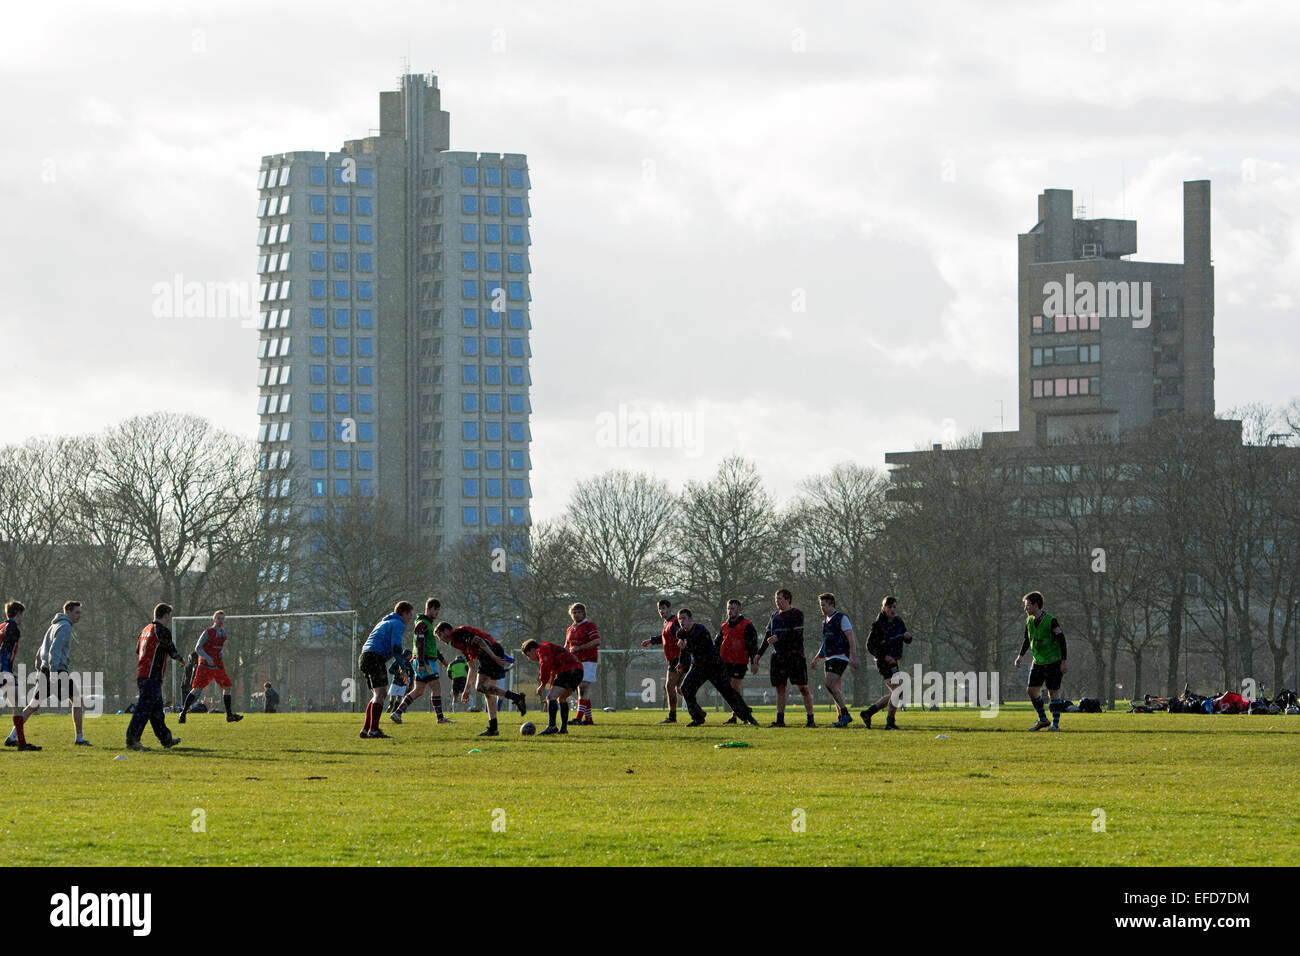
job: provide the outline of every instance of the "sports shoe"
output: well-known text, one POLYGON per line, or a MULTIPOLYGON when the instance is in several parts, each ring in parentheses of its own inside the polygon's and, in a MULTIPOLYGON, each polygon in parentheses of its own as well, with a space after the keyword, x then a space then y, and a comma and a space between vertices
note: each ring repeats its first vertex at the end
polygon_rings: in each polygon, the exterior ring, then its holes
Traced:
POLYGON ((368 739, 371 735, 370 731, 366 730, 362 730, 359 734, 359 739, 368 739))
POLYGON ((499 730, 493 727, 489 727, 477 736, 483 737, 492 737, 499 736, 499 730))
POLYGON ((42 747, 29 743, 17 744, 17 751, 41 751, 42 747))
POLYGON ((1031 731, 1038 731, 1047 728, 1051 726, 1049 721, 1045 719, 1041 719, 1028 729, 1031 731))
POLYGON ((185 724, 187 717, 187 711, 182 710, 178 715, 178 724, 185 724))
POLYGON ((558 727, 554 726, 549 726, 538 733, 538 736, 558 735, 560 732, 558 727))
POLYGON ((756 719, 755 719, 752 714, 746 718, 745 717, 744 723, 747 725, 756 727, 760 726, 756 719))
POLYGON ((559 728, 559 733, 562 735, 567 735, 568 731, 567 726, 559 728))
POLYGON ((811 715, 807 718, 805 726, 812 728, 817 726, 814 719, 811 715))
POLYGON ((834 722, 830 726, 833 728, 843 728, 849 726, 852 721, 850 714, 846 711, 834 722))
POLYGON ((660 724, 672 724, 677 723, 677 719, 675 715, 671 715, 658 722, 660 724))
POLYGON ((1045 729, 1051 732, 1059 732, 1061 728, 1057 725, 1054 724, 1046 728, 1045 729))
POLYGON ((440 716, 437 720, 437 724, 448 724, 455 723, 455 721, 449 718, 444 716, 440 716))
POLYGON ((887 730, 897 730, 901 729, 892 721, 888 721, 884 729, 887 730))
POLYGON ((226 716, 226 722, 237 722, 243 719, 244 715, 235 713, 228 713, 226 716))
POLYGON ((370 738, 391 739, 389 735, 385 734, 382 730, 376 728, 370 732, 370 738))
POLYGON ((400 725, 403 721, 402 715, 400 712, 394 711, 388 715, 393 722, 400 725))
POLYGON ((783 720, 779 719, 770 723, 769 726, 771 728, 785 728, 788 726, 783 720))
POLYGON ((83 738, 74 741, 74 745, 79 746, 92 746, 88 740, 83 737, 83 738))
POLYGON ((738 718, 734 713, 730 718, 723 722, 725 724, 734 724, 738 723, 738 718))
POLYGON ((869 730, 871 727, 871 720, 874 712, 870 709, 860 711, 859 715, 869 730))
POLYGON ((127 740, 126 745, 127 749, 134 751, 143 751, 147 749, 137 740, 127 740))
POLYGON ((687 727, 695 727, 704 725, 705 721, 703 720, 693 720, 686 724, 687 727))
POLYGON ((525 716, 527 712, 527 708, 524 695, 518 694, 513 702, 516 704, 520 717, 525 716))
POLYGON ((10 737, 4 740, 4 746, 11 747, 17 747, 17 742, 16 738, 10 737))
POLYGON ((166 749, 170 749, 176 746, 181 742, 181 738, 175 736, 171 736, 168 741, 162 742, 162 746, 166 749))

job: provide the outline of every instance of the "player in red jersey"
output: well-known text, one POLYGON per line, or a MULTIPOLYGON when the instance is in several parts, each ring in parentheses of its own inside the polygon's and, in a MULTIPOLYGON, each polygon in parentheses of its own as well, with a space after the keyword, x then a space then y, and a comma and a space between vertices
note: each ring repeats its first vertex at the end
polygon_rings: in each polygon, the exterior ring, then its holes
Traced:
POLYGON ((568 698, 580 685, 583 675, 582 663, 564 647, 548 642, 540 642, 530 638, 521 646, 521 653, 539 664, 538 696, 546 701, 549 725, 540 735, 567 734, 569 707, 568 698), (561 717, 561 725, 557 729, 556 722, 557 710, 561 717), (546 692, 548 682, 550 686, 549 696, 546 692))
MULTIPOLYGON (((723 667, 734 689, 739 693, 747 670, 757 662, 759 646, 756 628, 750 621, 742 616, 742 608, 738 599, 732 598, 727 605, 727 620, 721 625, 715 644, 723 667)), ((738 722, 738 715, 733 711, 732 716, 724 723, 733 724, 738 722)))
POLYGON ((504 677, 510 662, 500 644, 486 632, 468 625, 454 627, 444 620, 436 626, 434 632, 438 639, 448 644, 464 654, 470 665, 467 686, 462 696, 462 701, 468 701, 471 687, 483 695, 487 703, 489 722, 487 730, 478 736, 498 736, 497 697, 503 697, 516 704, 522 717, 526 712, 526 702, 523 694, 512 692, 498 686, 497 681, 504 677))
POLYGON ((5 604, 5 621, 0 624, 0 681, 4 682, 4 693, 13 710, 13 731, 10 736, 18 750, 26 751, 40 751, 40 747, 26 741, 24 730, 25 719, 21 692, 13 670, 17 647, 20 639, 20 627, 26 608, 20 601, 12 600, 5 604))
POLYGON ((599 635, 595 623, 586 618, 586 607, 581 603, 575 603, 568 608, 573 624, 566 630, 565 647, 581 662, 584 673, 579 689, 577 715, 573 724, 593 726, 589 688, 597 679, 599 635))
POLYGON ((224 666, 224 647, 227 637, 224 627, 225 611, 219 610, 214 613, 211 626, 203 630, 195 646, 194 653, 198 658, 191 687, 178 717, 178 723, 184 724, 189 710, 200 697, 204 689, 214 681, 222 690, 227 722, 236 722, 243 719, 243 715, 234 713, 232 709, 231 681, 224 666))
POLYGON ((678 617, 671 609, 671 602, 665 598, 658 602, 658 612, 664 623, 661 635, 642 641, 642 647, 662 645, 667 665, 665 684, 669 707, 669 715, 658 723, 664 724, 677 723, 677 713, 678 690, 681 679, 681 673, 678 669, 679 662, 683 663, 688 671, 690 666, 689 659, 682 661, 680 656, 683 652, 677 639, 679 630, 678 617))
POLYGON ((143 629, 139 636, 137 678, 139 696, 126 733, 126 748, 133 750, 145 750, 139 740, 146 723, 151 724, 156 735, 164 748, 175 747, 181 739, 173 736, 165 723, 162 698, 162 683, 168 656, 183 664, 184 660, 174 646, 170 629, 173 610, 169 604, 161 603, 154 607, 154 620, 143 629))

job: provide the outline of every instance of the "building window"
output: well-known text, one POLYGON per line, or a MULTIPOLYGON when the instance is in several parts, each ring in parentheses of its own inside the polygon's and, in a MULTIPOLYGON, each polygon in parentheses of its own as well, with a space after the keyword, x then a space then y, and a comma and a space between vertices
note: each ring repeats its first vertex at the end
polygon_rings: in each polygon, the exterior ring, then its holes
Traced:
POLYGON ((485 242, 490 243, 497 244, 501 242, 501 226, 496 224, 487 224, 484 226, 485 232, 485 242))
POLYGON ((478 412, 478 395, 473 393, 462 393, 462 412, 478 412))
POLYGON ((310 169, 310 183, 313 185, 325 185, 326 182, 325 167, 313 166, 310 169))
POLYGON ((366 167, 358 169, 358 184, 362 186, 372 186, 374 182, 374 174, 373 169, 366 167))
POLYGON ((326 411, 326 401, 324 393, 312 393, 310 396, 310 407, 312 412, 323 413, 326 411))
POLYGON ((508 254, 508 269, 512 272, 524 272, 523 258, 523 254, 514 253, 508 254))
POLYGON ((312 214, 318 214, 323 215, 326 211, 326 205, 325 196, 321 195, 309 195, 309 209, 312 214))
POLYGON ((373 385, 373 366, 360 366, 357 370, 357 382, 361 385, 373 385))
POLYGON ((523 479, 511 478, 509 481, 509 493, 511 497, 526 497, 525 483, 523 479))
POLYGON ((310 341, 310 350, 312 355, 326 355, 325 337, 312 337, 310 341))
POLYGON ((507 170, 508 180, 508 186, 518 188, 525 186, 523 169, 513 168, 507 170))
POLYGON ((467 507, 462 509, 462 523, 467 526, 478 526, 479 523, 478 508, 474 507, 467 507))
POLYGON ((525 456, 522 451, 511 451, 508 453, 509 459, 509 468, 513 470, 521 470, 526 469, 525 456))
POLYGON ((350 378, 350 368, 347 366, 336 366, 334 369, 334 383, 337 385, 345 385, 349 384, 350 378))
POLYGON ((522 226, 511 225, 507 227, 507 241, 511 244, 519 245, 524 243, 524 231, 522 226))
POLYGON ((487 524, 490 526, 499 526, 502 522, 502 509, 499 507, 486 507, 487 524))
POLYGON ((474 356, 478 354, 478 339, 475 337, 468 337, 462 337, 462 354, 468 356, 474 356))
POLYGON ((495 385, 500 385, 502 381, 500 366, 488 366, 485 370, 485 380, 486 384, 495 385))
POLYGON ((326 297, 326 284, 325 280, 317 279, 311 279, 309 285, 311 298, 316 299, 322 299, 326 297))
POLYGON ((477 441, 479 437, 478 423, 474 422, 466 422, 462 424, 462 438, 466 441, 477 441))
POLYGON ((326 484, 325 479, 311 479, 311 495, 314 497, 324 497, 326 484))
POLYGON ((370 394, 359 394, 357 397, 358 412, 370 414, 374 412, 374 396, 370 394))
POLYGON ((525 213, 524 208, 523 199, 518 197, 510 197, 507 201, 507 213, 511 216, 523 216, 525 213))
POLYGON ((486 468, 490 470, 500 470, 502 466, 502 453, 498 450, 489 450, 485 452, 485 460, 486 468))
POLYGON ((510 423, 508 427, 508 433, 510 441, 526 441, 524 425, 521 423, 510 423))
POLYGON ((462 230, 462 242, 477 242, 478 225, 474 223, 464 223, 461 228, 462 230))
POLYGON ((488 168, 484 170, 484 178, 485 185, 492 186, 501 186, 501 173, 500 169, 494 168, 488 168))
POLYGON ((476 469, 478 466, 478 452, 474 450, 465 450, 463 453, 463 467, 467 469, 476 469))
POLYGON ((462 195, 462 213, 467 214, 478 214, 478 200, 476 196, 468 195, 462 195))
POLYGON ((501 202, 500 197, 490 196, 484 198, 484 214, 498 216, 501 214, 501 202))
POLYGON ((502 430, 500 422, 487 422, 485 425, 485 433, 487 441, 498 442, 502 439, 502 430))
POLYGON ((473 252, 462 252, 462 269, 466 271, 477 271, 478 265, 477 253, 473 252))
POLYGON ((525 297, 523 283, 516 281, 512 281, 508 283, 508 295, 510 300, 514 301, 523 300, 525 297))
POLYGON ((478 283, 474 280, 462 280, 462 298, 469 299, 478 299, 478 283))
POLYGON ((357 432, 358 440, 365 442, 373 441, 374 435, 374 425, 371 423, 359 423, 357 427, 357 432))
POLYGON ((502 262, 500 253, 491 252, 485 254, 485 268, 487 271, 500 272, 502 262))
POLYGON ((373 271, 373 253, 359 253, 357 256, 357 267, 358 271, 367 272, 373 271))
POLYGON ((473 365, 462 365, 462 382, 465 384, 476 384, 478 381, 478 367, 473 365))
POLYGON ((311 450, 310 455, 311 468, 316 469, 324 469, 326 466, 326 453, 322 450, 311 450))
POLYGON ((313 242, 322 242, 326 241, 326 227, 324 223, 309 223, 309 239, 313 242))
POLYGON ((485 408, 487 412, 498 413, 502 411, 502 403, 500 394, 488 394, 485 398, 485 408))
POLYGON ((310 368, 310 381, 314 384, 324 384, 326 381, 326 368, 322 365, 312 365, 310 368))
POLYGON ((369 451, 357 451, 357 467, 361 470, 373 470, 373 452, 369 451))
POLYGON ((372 197, 364 196, 359 196, 356 201, 356 212, 360 215, 373 215, 373 201, 372 197))
POLYGON ((325 423, 321 422, 310 422, 310 436, 312 441, 325 441, 327 437, 327 427, 325 423))
POLYGON ((477 168, 473 167, 463 167, 461 171, 462 173, 462 185, 477 185, 478 181, 477 168))
POLYGON ((372 479, 359 479, 357 483, 360 497, 367 498, 373 497, 373 489, 374 483, 372 479))
POLYGON ((478 486, 478 479, 474 478, 464 478, 462 484, 462 495, 465 497, 477 497, 479 493, 478 486))
POLYGON ((349 215, 349 198, 346 194, 333 196, 333 210, 335 215, 349 215))
POLYGON ((334 398, 334 412, 342 414, 347 414, 350 410, 350 396, 345 393, 335 393, 334 398))
POLYGON ((373 311, 369 309, 359 309, 357 312, 358 327, 368 329, 373 327, 373 311))
POLYGON ((350 495, 350 483, 349 479, 343 478, 336 478, 334 482, 334 492, 335 496, 346 496, 350 495))
POLYGON ((509 369, 509 383, 513 385, 521 385, 525 384, 524 368, 520 366, 511 366, 509 369))
POLYGON ((491 498, 500 498, 502 486, 500 478, 490 478, 485 481, 485 496, 491 498))
POLYGON ((334 309, 334 324, 335 328, 347 328, 349 325, 349 309, 334 309))
POLYGON ((359 243, 368 244, 373 242, 373 227, 369 225, 357 225, 357 240, 359 243))
POLYGON ((358 340, 358 355, 365 357, 373 356, 373 339, 368 337, 360 337, 358 340))

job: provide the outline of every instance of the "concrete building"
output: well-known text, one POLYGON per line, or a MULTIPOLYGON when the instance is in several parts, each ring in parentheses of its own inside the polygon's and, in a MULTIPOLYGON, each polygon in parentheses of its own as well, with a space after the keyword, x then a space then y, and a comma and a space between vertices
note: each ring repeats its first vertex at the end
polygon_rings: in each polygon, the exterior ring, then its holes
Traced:
MULTIPOLYGON (((290 507, 317 522, 337 503, 383 501, 434 550, 478 534, 519 541, 530 523, 529 448, 529 174, 524 154, 451 151, 449 119, 433 76, 407 74, 396 91, 380 93, 379 129, 334 151, 293 151, 264 156, 258 178, 259 365, 260 465, 265 471, 268 518, 273 523, 290 507)), ((294 561, 271 571, 266 609, 290 609, 294 561)), ((304 554, 308 542, 286 540, 285 555, 304 554)))

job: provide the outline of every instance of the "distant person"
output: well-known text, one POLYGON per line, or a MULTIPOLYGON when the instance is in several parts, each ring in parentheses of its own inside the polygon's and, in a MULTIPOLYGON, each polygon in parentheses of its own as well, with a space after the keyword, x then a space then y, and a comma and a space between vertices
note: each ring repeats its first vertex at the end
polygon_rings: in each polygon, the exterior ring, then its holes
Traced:
POLYGON ((521 653, 539 665, 538 697, 542 699, 548 714, 548 725, 540 735, 567 734, 569 711, 568 697, 580 686, 584 673, 582 662, 565 648, 559 645, 530 638, 522 644, 521 653), (560 727, 556 726, 557 712, 561 719, 560 727))
POLYGON ((40 747, 26 741, 24 729, 25 718, 22 702, 22 693, 13 670, 20 636, 20 627, 26 608, 20 601, 12 600, 5 604, 5 621, 0 626, 0 678, 5 684, 5 694, 9 696, 13 714, 13 730, 9 736, 14 742, 5 741, 5 746, 16 746, 19 751, 41 751, 40 747))
POLYGON ((224 627, 225 611, 219 610, 214 613, 211 626, 205 628, 198 638, 194 651, 198 658, 191 688, 187 695, 178 719, 178 723, 185 723, 186 715, 192 706, 201 696, 208 685, 215 682, 221 689, 227 722, 236 722, 243 719, 242 715, 234 713, 232 709, 231 681, 225 669, 224 648, 227 637, 224 627))
POLYGON ((413 647, 408 651, 413 665, 413 688, 409 688, 391 715, 392 720, 401 724, 402 716, 413 701, 422 696, 426 687, 430 688, 431 701, 439 724, 452 723, 443 715, 439 663, 446 667, 446 660, 438 649, 437 640, 433 632, 441 604, 437 599, 428 598, 425 613, 415 616, 413 647))
POLYGON ((831 726, 837 728, 848 727, 852 722, 852 717, 846 705, 841 685, 843 672, 851 665, 856 671, 858 665, 857 648, 850 620, 845 613, 837 609, 835 597, 831 592, 819 595, 819 605, 824 616, 821 646, 812 663, 814 670, 820 660, 825 660, 825 685, 837 708, 837 719, 831 726))
POLYGON ((681 663, 688 671, 690 664, 689 658, 683 660, 680 656, 683 652, 677 639, 680 628, 677 615, 671 611, 671 602, 666 599, 660 599, 657 606, 657 611, 663 623, 661 634, 642 641, 642 647, 662 645, 667 667, 665 681, 665 686, 669 709, 668 716, 658 723, 663 724, 676 723, 679 688, 683 671, 679 671, 677 664, 681 663))
POLYGON ((172 735, 165 722, 162 692, 162 682, 168 658, 184 663, 173 642, 170 627, 173 610, 169 604, 161 603, 154 607, 154 620, 141 631, 138 642, 137 682, 139 691, 136 707, 126 733, 126 747, 132 750, 145 750, 140 740, 145 724, 149 723, 162 746, 167 749, 176 746, 181 739, 172 735))
POLYGON ((1068 672, 1066 639, 1059 621, 1052 615, 1044 613, 1042 593, 1033 591, 1023 597, 1023 606, 1027 616, 1023 646, 1013 662, 1017 669, 1027 651, 1032 652, 1033 663, 1028 678, 1027 693, 1038 715, 1038 721, 1028 730, 1033 731, 1044 730, 1059 731, 1060 714, 1064 707, 1064 699, 1061 690, 1062 678, 1068 672), (1052 715, 1051 723, 1047 720, 1041 696, 1041 688, 1046 682, 1052 715))
POLYGON ((804 648, 804 619, 801 610, 792 606, 793 594, 788 588, 781 588, 774 595, 776 611, 772 614, 757 658, 752 666, 753 673, 757 673, 758 663, 768 646, 772 647, 773 655, 770 665, 770 683, 776 692, 776 719, 770 727, 786 727, 784 716, 786 703, 787 683, 794 683, 802 696, 806 711, 806 726, 815 727, 814 708, 811 692, 808 687, 807 666, 804 648))
POLYGON ((579 690, 577 712, 573 725, 593 726, 590 686, 597 681, 599 635, 595 623, 587 618, 585 604, 573 603, 568 610, 573 622, 566 631, 565 646, 583 665, 584 677, 579 690))
POLYGON ((469 668, 469 663, 463 655, 458 655, 447 667, 447 672, 452 684, 452 692, 451 697, 452 711, 455 712, 456 704, 460 699, 465 690, 469 668))
MULTIPOLYGON (((739 693, 746 673, 757 660, 758 650, 758 638, 756 629, 750 621, 742 616, 742 608, 738 599, 733 598, 727 604, 727 620, 722 623, 715 643, 723 668, 734 689, 739 693)), ((725 723, 732 724, 737 723, 738 717, 734 712, 725 723)))
POLYGON ((890 594, 882 599, 882 610, 871 626, 867 643, 867 652, 873 656, 879 673, 885 681, 886 694, 859 714, 868 728, 871 728, 871 716, 888 706, 886 730, 897 729, 895 717, 899 702, 899 687, 903 679, 900 673, 904 645, 914 640, 898 611, 898 599, 890 594))
POLYGON ((358 668, 365 677, 371 693, 371 699, 365 709, 365 719, 359 735, 361 739, 381 739, 389 736, 380 729, 380 720, 384 712, 384 693, 389 684, 387 666, 389 660, 403 661, 402 643, 405 632, 412 622, 414 615, 414 607, 409 601, 398 601, 392 611, 373 627, 364 644, 358 662, 358 668))
POLYGON ((264 683, 264 701, 265 713, 269 714, 276 713, 281 698, 277 692, 269 681, 264 683))
MULTIPOLYGON (((434 629, 437 638, 463 654, 470 664, 469 677, 474 681, 474 689, 484 696, 489 720, 488 728, 478 736, 488 737, 499 736, 497 713, 497 698, 502 697, 514 703, 522 717, 526 712, 526 701, 524 695, 498 686, 497 681, 505 677, 510 662, 502 646, 486 632, 469 625, 454 626, 444 620, 434 629)), ((468 697, 468 688, 464 693, 468 697)))
MULTIPOLYGON (((711 683, 743 723, 758 726, 751 709, 727 677, 708 630, 704 625, 695 623, 692 612, 685 607, 677 611, 680 630, 678 639, 684 651, 690 654, 691 665, 682 682, 681 691, 692 719, 686 726, 693 727, 704 725, 707 714, 697 701, 696 694, 705 683, 711 683)), ((679 662, 679 670, 685 669, 679 662)))

